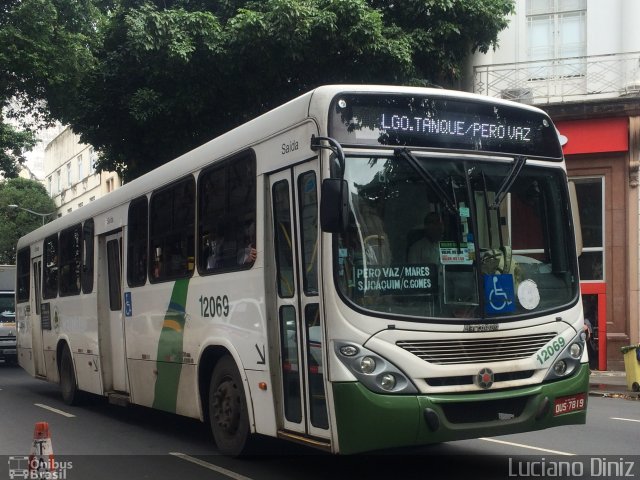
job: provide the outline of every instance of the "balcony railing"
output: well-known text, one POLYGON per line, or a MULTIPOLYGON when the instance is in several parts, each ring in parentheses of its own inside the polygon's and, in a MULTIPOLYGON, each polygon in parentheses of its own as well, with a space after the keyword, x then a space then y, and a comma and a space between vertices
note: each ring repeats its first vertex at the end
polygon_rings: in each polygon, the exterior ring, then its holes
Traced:
POLYGON ((534 61, 505 64, 483 65, 474 67, 474 92, 490 96, 504 98, 530 104, 544 104, 626 96, 640 96, 640 51, 630 53, 577 57, 541 61, 534 61))

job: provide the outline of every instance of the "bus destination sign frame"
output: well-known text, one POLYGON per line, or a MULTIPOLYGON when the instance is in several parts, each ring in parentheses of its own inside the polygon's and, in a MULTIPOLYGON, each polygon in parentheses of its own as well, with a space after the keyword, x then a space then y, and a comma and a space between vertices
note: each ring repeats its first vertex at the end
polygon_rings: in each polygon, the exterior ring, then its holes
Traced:
POLYGON ((524 109, 504 103, 435 95, 431 96, 367 93, 345 93, 335 97, 330 108, 329 123, 329 134, 343 145, 380 145, 398 147, 435 148, 526 156, 561 162, 563 157, 557 130, 548 116, 539 109, 524 109))

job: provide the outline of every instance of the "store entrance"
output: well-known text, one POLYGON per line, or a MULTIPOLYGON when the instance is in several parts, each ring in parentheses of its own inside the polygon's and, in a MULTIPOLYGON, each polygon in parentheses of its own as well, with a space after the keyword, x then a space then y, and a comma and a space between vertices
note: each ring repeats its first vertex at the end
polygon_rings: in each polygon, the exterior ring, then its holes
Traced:
POLYGON ((591 330, 590 337, 587 341, 587 348, 589 356, 589 365, 592 370, 607 370, 606 351, 606 306, 605 301, 606 297, 605 290, 606 292, 605 284, 593 283, 582 283, 581 288, 585 323, 589 325, 591 330))

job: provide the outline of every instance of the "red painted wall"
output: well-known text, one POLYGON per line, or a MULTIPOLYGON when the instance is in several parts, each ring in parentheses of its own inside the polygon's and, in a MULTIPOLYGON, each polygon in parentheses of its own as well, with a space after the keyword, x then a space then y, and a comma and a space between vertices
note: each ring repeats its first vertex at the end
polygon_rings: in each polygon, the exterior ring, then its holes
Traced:
POLYGON ((567 144, 562 148, 565 155, 585 153, 612 152, 624 152, 629 150, 629 134, 628 117, 622 117, 620 118, 612 118, 566 121, 562 121, 556 122, 556 126, 560 133, 568 138, 567 144))

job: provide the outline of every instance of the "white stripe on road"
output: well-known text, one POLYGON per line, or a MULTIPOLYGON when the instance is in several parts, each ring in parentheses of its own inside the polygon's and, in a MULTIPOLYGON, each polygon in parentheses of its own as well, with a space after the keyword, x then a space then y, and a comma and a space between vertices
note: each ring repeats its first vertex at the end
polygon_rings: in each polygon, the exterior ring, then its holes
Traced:
POLYGON ((634 419, 623 418, 617 417, 610 417, 610 419, 624 421, 635 422, 639 422, 640 424, 640 420, 634 419))
POLYGON ((72 418, 76 416, 74 415, 55 408, 42 404, 40 404, 36 403, 35 406, 45 409, 64 416, 70 418, 72 418))
POLYGON ((182 453, 178 452, 169 452, 169 454, 182 459, 219 473, 236 480, 252 480, 251 478, 232 471, 216 465, 182 453))
POLYGON ((486 438, 478 438, 481 440, 498 443, 506 445, 514 446, 529 449, 560 455, 572 456, 576 454, 572 453, 547 449, 533 446, 504 441, 491 438, 486 438))

